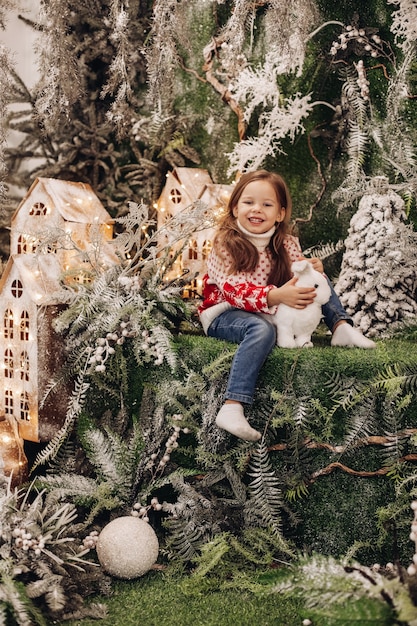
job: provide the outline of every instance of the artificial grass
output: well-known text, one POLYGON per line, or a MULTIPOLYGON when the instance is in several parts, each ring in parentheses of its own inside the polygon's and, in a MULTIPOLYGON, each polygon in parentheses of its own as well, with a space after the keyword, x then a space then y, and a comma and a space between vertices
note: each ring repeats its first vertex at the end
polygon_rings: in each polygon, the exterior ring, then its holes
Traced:
MULTIPOLYGON (((391 611, 384 603, 362 598, 355 603, 351 602, 329 611, 328 615, 305 607, 299 598, 278 594, 254 594, 247 590, 225 589, 209 592, 196 588, 194 594, 189 588, 189 577, 187 583, 187 593, 184 588, 185 576, 175 578, 153 571, 140 578, 132 581, 117 581, 114 585, 114 593, 111 597, 94 598, 94 602, 104 602, 108 608, 108 617, 98 620, 85 619, 64 622, 68 626, 301 626, 304 620, 310 619, 313 626, 351 626, 356 623, 362 626, 390 626, 394 623, 391 611), (361 617, 359 621, 357 611, 356 606, 361 617)), ((260 582, 257 575, 256 582, 260 582)))
POLYGON ((183 578, 174 579, 157 572, 151 572, 143 577, 132 581, 116 581, 113 595, 108 598, 94 598, 94 602, 104 602, 109 608, 109 616, 101 620, 86 619, 66 622, 67 626, 255 626, 300 626, 303 619, 300 612, 302 608, 298 600, 274 595, 259 598, 248 591, 228 590, 209 592, 184 593, 183 578))

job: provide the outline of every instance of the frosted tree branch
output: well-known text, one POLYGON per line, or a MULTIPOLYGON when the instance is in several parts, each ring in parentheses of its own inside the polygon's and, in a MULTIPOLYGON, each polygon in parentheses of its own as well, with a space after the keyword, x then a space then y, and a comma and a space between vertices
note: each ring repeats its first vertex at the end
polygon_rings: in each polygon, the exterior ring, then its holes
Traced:
POLYGON ((66 0, 42 0, 39 17, 41 26, 39 40, 37 44, 38 62, 41 77, 38 85, 39 95, 36 102, 37 111, 46 129, 52 132, 58 123, 63 122, 70 117, 70 107, 76 102, 80 92, 80 88, 73 41, 69 36, 69 26, 71 14, 71 9, 66 0))

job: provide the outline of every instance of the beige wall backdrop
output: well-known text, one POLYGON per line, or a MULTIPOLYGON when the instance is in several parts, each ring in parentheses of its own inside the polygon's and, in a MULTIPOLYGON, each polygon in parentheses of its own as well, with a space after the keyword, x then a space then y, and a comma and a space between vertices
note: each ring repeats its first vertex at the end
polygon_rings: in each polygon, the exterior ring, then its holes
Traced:
POLYGON ((39 2, 34 0, 20 0, 21 11, 10 11, 7 16, 6 30, 0 33, 0 40, 10 51, 14 60, 16 69, 18 73, 28 87, 32 87, 36 83, 37 77, 37 69, 34 51, 34 46, 36 39, 36 34, 31 27, 19 18, 19 14, 30 20, 36 21, 39 4, 39 2))

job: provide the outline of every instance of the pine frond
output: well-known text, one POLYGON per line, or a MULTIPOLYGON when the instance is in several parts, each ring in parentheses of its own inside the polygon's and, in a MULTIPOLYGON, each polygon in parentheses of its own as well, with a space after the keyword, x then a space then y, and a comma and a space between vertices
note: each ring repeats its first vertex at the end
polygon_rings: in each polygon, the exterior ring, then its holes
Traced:
POLYGON ((335 243, 331 242, 311 247, 303 251, 304 256, 311 257, 315 257, 324 260, 332 256, 341 250, 344 249, 345 245, 344 239, 341 239, 335 243))
POLYGON ((173 471, 151 481, 147 485, 143 485, 140 491, 139 499, 144 502, 151 495, 167 485, 177 484, 178 478, 182 481, 186 478, 193 477, 200 474, 199 470, 183 468, 178 468, 173 471))
POLYGON ((32 466, 31 471, 33 473, 37 467, 46 463, 50 460, 55 458, 63 444, 71 433, 77 418, 84 404, 86 394, 90 384, 85 382, 82 375, 79 375, 74 384, 74 390, 71 397, 64 424, 55 436, 37 456, 32 466))
POLYGON ((52 474, 36 478, 36 485, 47 492, 46 499, 46 504, 53 506, 62 501, 72 501, 78 505, 85 506, 93 502, 96 497, 98 485, 94 478, 81 475, 79 474, 64 473, 60 474, 52 474))
MULTIPOLYGON (((25 586, 29 598, 34 599, 44 597, 47 604, 51 611, 56 612, 63 610, 66 604, 67 600, 62 584, 63 576, 54 574, 50 571, 42 572, 43 577, 25 586)), ((40 568, 37 568, 37 574, 40 575, 40 568)))
POLYGON ((250 498, 245 511, 249 518, 256 519, 266 526, 270 528, 277 540, 283 552, 288 552, 289 549, 281 531, 281 511, 283 504, 279 482, 272 468, 267 448, 264 442, 260 442, 256 447, 251 459, 248 475, 253 478, 248 487, 250 498))
POLYGON ((31 626, 38 623, 41 626, 45 626, 46 622, 41 612, 27 595, 25 587, 23 583, 15 580, 4 571, 0 571, 1 575, 0 590, 0 608, 4 608, 7 618, 4 622, 4 626, 8 626, 11 614, 16 624, 24 626, 31 626))
POLYGON ((375 396, 371 395, 370 397, 363 397, 362 402, 356 406, 348 420, 346 427, 346 434, 343 443, 345 447, 344 454, 349 453, 359 445, 363 445, 363 442, 366 438, 375 433, 378 425, 376 407, 376 401, 375 396))
POLYGON ((115 484, 120 481, 120 476, 116 462, 116 458, 120 449, 123 444, 120 438, 110 437, 99 429, 89 428, 82 435, 81 440, 88 457, 100 479, 115 484))
POLYGON ((167 547, 172 549, 175 557, 185 561, 190 561, 199 553, 200 549, 204 542, 204 534, 201 528, 191 527, 188 523, 183 520, 175 520, 173 519, 165 524, 168 529, 170 534, 167 543, 167 547))
POLYGON ((417 609, 413 605, 400 577, 391 578, 355 562, 347 564, 330 557, 315 554, 310 557, 300 557, 279 582, 271 585, 271 592, 277 594, 289 594, 293 597, 302 597, 313 617, 319 624, 322 618, 340 620, 344 623, 352 620, 358 623, 387 623, 392 620, 393 612, 400 622, 407 615, 406 623, 413 623, 417 615, 417 609))
POLYGON ((383 390, 390 395, 395 395, 400 391, 405 394, 410 393, 414 395, 417 393, 417 372, 415 372, 408 367, 406 367, 399 363, 395 363, 385 367, 385 369, 379 372, 373 380, 373 384, 375 388, 383 390))
POLYGON ((230 538, 228 533, 221 533, 209 541, 203 544, 197 557, 192 560, 197 565, 192 574, 192 579, 202 579, 215 570, 216 567, 222 560, 229 550, 229 540, 230 538))
POLYGON ((66 473, 71 474, 75 472, 77 464, 76 455, 76 449, 74 441, 68 438, 66 438, 54 458, 49 461, 46 470, 46 474, 55 474, 66 473))
MULTIPOLYGON (((234 535, 230 535, 230 545, 240 558, 243 558, 245 562, 257 566, 265 566, 270 565, 278 554, 282 554, 277 545, 274 535, 270 533, 268 529, 258 527, 254 528, 249 528, 244 530, 241 536, 238 537, 234 535)), ((233 560, 237 560, 235 556, 233 560)))
POLYGON ((364 176, 363 167, 365 160, 366 152, 369 142, 369 138, 367 134, 356 121, 351 120, 349 123, 349 133, 346 145, 346 150, 348 155, 347 170, 349 178, 353 179, 364 176))
POLYGON ((223 463, 224 474, 228 481, 232 489, 234 496, 239 503, 244 504, 247 499, 247 489, 245 484, 243 483, 242 478, 238 472, 234 468, 228 460, 223 463))

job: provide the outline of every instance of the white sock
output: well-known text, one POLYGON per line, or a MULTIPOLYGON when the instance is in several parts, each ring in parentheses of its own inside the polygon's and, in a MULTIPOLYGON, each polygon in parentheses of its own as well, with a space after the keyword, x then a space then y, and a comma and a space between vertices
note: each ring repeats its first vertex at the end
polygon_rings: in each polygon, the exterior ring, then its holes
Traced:
POLYGON ((341 323, 335 330, 332 336, 331 345, 335 346, 356 347, 366 349, 372 349, 376 347, 376 343, 367 338, 358 330, 353 327, 348 323, 341 323))
POLYGON ((218 427, 246 441, 257 441, 261 439, 262 435, 250 426, 244 415, 243 406, 240 404, 231 403, 233 404, 224 404, 217 415, 215 422, 218 427))

